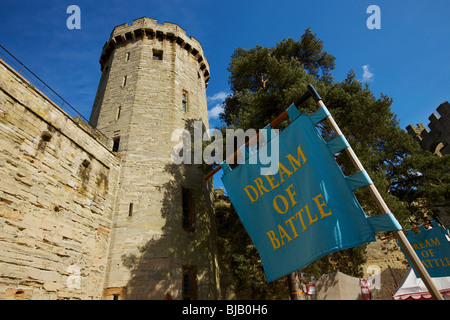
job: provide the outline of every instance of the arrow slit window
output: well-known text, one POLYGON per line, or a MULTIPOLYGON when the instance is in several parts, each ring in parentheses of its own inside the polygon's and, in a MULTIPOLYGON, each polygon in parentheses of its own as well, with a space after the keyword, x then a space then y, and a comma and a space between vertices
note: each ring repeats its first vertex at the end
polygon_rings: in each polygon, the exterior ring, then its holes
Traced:
POLYGON ((194 231, 195 229, 195 216, 194 203, 193 190, 186 188, 182 187, 182 224, 183 228, 187 231, 194 231))
POLYGON ((183 90, 182 95, 182 109, 185 113, 187 111, 188 99, 188 92, 185 90, 183 90))
POLYGON ((182 268, 182 272, 183 276, 182 283, 183 290, 182 295, 182 299, 185 300, 197 300, 198 298, 197 272, 197 268, 196 266, 188 265, 183 265, 182 268))

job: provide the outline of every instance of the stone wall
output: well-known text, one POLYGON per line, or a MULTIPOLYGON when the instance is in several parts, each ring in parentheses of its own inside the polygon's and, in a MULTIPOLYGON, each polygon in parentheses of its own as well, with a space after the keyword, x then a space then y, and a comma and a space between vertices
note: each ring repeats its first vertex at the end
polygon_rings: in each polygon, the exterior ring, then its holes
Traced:
POLYGON ((173 133, 178 129, 192 131, 196 119, 201 129, 208 129, 206 86, 209 73, 200 44, 177 25, 169 23, 157 24, 155 19, 141 18, 133 21, 132 25, 125 24, 115 28, 103 49, 100 59, 102 74, 91 116, 92 123, 110 139, 109 147, 113 147, 112 140, 120 141, 119 152, 122 157, 120 183, 118 187, 117 206, 112 233, 112 243, 108 259, 104 298, 111 299, 116 295, 120 299, 163 299, 168 291, 174 299, 185 299, 187 290, 196 293, 192 296, 201 299, 218 299, 218 268, 215 249, 216 244, 214 222, 212 181, 205 182, 199 166, 191 164, 174 164, 171 151, 180 140, 172 141, 173 133), (186 188, 192 195, 192 206, 195 212, 193 229, 183 226, 183 192, 186 188), (195 270, 189 275, 191 286, 184 285, 187 270, 195 270), (183 93, 187 103, 183 109, 183 93))
POLYGON ((407 260, 396 239, 394 238, 383 240, 378 240, 375 242, 368 243, 366 248, 365 253, 367 259, 366 263, 362 266, 364 274, 364 277, 368 277, 376 273, 389 269, 389 267, 397 269, 407 269, 409 265, 407 260))
POLYGON ((111 152, 89 132, 89 128, 77 119, 73 119, 0 59, 0 299, 101 299, 111 233, 117 182, 121 159, 111 152))
POLYGON ((154 19, 139 18, 131 26, 121 25, 114 29, 102 52, 100 59, 102 74, 90 121, 105 135, 99 135, 78 118, 72 118, 7 64, 0 61, 0 299, 163 299, 168 291, 176 299, 218 299, 220 293, 213 200, 213 181, 203 181, 203 171, 196 164, 173 164, 172 149, 180 141, 172 141, 172 134, 177 129, 193 130, 195 120, 204 131, 208 129, 206 89, 209 78, 209 67, 199 42, 185 33, 179 26, 169 23, 160 26, 154 19))

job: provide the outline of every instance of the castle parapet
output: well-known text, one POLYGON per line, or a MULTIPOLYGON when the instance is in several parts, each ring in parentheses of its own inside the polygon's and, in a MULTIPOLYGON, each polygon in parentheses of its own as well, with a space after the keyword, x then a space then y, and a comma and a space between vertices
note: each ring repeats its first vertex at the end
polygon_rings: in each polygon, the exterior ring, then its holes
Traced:
POLYGON ((450 153, 450 104, 446 101, 440 105, 437 109, 438 114, 434 113, 429 117, 430 122, 428 126, 430 130, 429 130, 421 123, 417 124, 417 127, 411 124, 406 127, 408 132, 420 145, 423 150, 426 150, 441 156, 450 153))
POLYGON ((202 47, 199 41, 192 36, 188 37, 185 30, 176 24, 168 22, 162 24, 158 24, 156 19, 144 17, 133 20, 133 25, 123 24, 115 27, 112 32, 109 39, 105 44, 102 51, 100 59, 101 68, 102 72, 112 52, 115 48, 140 40, 155 40, 168 41, 177 44, 189 52, 199 64, 199 68, 203 74, 206 87, 210 77, 210 72, 209 65, 204 55, 202 47))

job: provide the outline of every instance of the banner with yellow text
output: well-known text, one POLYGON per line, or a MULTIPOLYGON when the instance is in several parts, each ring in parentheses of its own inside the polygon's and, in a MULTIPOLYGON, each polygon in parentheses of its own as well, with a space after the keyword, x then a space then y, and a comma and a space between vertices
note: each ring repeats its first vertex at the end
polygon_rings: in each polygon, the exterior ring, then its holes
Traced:
MULTIPOLYGON (((419 226, 417 231, 409 229, 407 231, 407 238, 410 243, 431 277, 446 277, 450 276, 450 245, 449 230, 443 229, 433 220, 431 223, 431 228, 425 229, 425 226, 419 226)), ((420 277, 413 267, 415 273, 418 278, 420 277)))
POLYGON ((288 127, 275 137, 268 134, 267 144, 260 148, 258 152, 247 156, 247 161, 232 170, 225 162, 221 164, 224 174, 222 180, 230 199, 261 257, 267 280, 272 281, 302 268, 319 258, 333 252, 375 241, 375 232, 402 229, 395 218, 391 213, 370 217, 365 215, 352 191, 372 183, 365 170, 348 177, 344 176, 333 156, 349 145, 342 135, 328 142, 324 142, 315 125, 328 116, 328 110, 323 107, 310 116, 300 113, 294 104, 286 110, 292 122, 288 127), (258 159, 258 154, 278 149, 270 145, 278 142, 279 149, 278 166, 275 174, 262 174, 262 169, 268 166, 258 159))

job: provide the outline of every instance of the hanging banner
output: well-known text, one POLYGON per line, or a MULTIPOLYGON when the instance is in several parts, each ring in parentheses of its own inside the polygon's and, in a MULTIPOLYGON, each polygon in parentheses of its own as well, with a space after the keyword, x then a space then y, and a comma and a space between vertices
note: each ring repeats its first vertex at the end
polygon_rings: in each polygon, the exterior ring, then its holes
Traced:
MULTIPOLYGON (((432 220, 431 223, 431 228, 426 229, 424 226, 418 226, 418 233, 410 229, 407 230, 407 238, 410 243, 431 277, 446 277, 450 276, 450 245, 449 230, 444 229, 439 226, 436 221, 432 220)), ((420 277, 414 268, 413 269, 418 279, 420 277)), ((411 261, 410 264, 412 266, 411 261)))
POLYGON ((349 146, 346 140, 342 135, 328 142, 324 141, 315 126, 329 115, 325 106, 310 116, 302 113, 293 105, 286 110, 292 122, 288 127, 275 137, 270 129, 266 145, 259 148, 258 152, 247 156, 247 161, 232 170, 225 162, 221 164, 224 174, 222 180, 231 201, 260 255, 268 282, 272 281, 302 268, 319 258, 333 252, 375 241, 375 232, 397 230, 402 229, 391 213, 370 217, 365 215, 352 191, 372 183, 366 172, 362 171, 348 177, 344 176, 333 155, 349 146), (260 161, 259 153, 267 154, 269 150, 279 149, 277 169, 267 173, 267 162, 260 161), (278 143, 278 148, 272 148, 272 143, 278 143))

